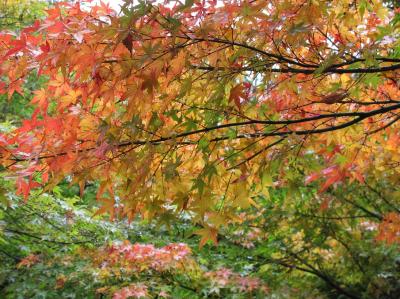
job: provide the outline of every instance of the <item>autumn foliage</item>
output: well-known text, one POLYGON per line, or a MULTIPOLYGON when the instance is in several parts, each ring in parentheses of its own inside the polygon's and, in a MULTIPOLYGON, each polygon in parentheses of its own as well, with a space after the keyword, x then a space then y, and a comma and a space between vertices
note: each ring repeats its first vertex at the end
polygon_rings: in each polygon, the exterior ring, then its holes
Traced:
MULTIPOLYGON (((90 253, 96 266, 100 269, 100 274, 103 278, 107 278, 121 275, 122 270, 124 276, 135 276, 138 278, 142 275, 146 275, 148 279, 148 283, 133 283, 128 286, 113 292, 113 298, 117 299, 149 297, 154 296, 154 291, 157 290, 154 286, 158 280, 168 284, 168 279, 175 275, 184 274, 192 279, 192 284, 187 287, 200 290, 199 286, 203 285, 203 288, 208 285, 215 290, 227 288, 235 289, 238 293, 248 294, 255 293, 262 293, 266 294, 268 290, 267 286, 259 278, 253 277, 246 277, 234 272, 230 269, 222 268, 215 271, 203 271, 190 253, 190 248, 185 244, 170 244, 161 248, 157 248, 151 244, 131 244, 125 241, 125 244, 116 245, 96 251, 90 253)), ((103 292, 107 293, 112 292, 112 288, 104 287, 97 292, 103 292)), ((161 297, 169 297, 169 294, 161 291, 161 293, 156 294, 161 297)), ((169 280, 170 284, 173 280, 169 280)))
POLYGON ((97 199, 102 204, 97 214, 108 213, 113 218, 126 217, 131 221, 137 214, 146 219, 158 218, 164 220, 184 214, 205 227, 198 234, 217 243, 217 231, 223 225, 236 219, 236 210, 257 206, 257 197, 267 195, 269 187, 285 186, 290 181, 295 161, 301 159, 313 161, 302 166, 306 184, 317 184, 321 193, 342 183, 356 181, 362 184, 370 177, 383 175, 390 181, 397 182, 399 173, 398 128, 400 50, 397 37, 399 33, 399 13, 380 1, 233 1, 167 1, 163 4, 147 1, 136 5, 126 2, 120 15, 104 3, 88 7, 81 2, 57 4, 47 12, 47 18, 24 29, 17 35, 3 31, 0 36, 0 91, 11 99, 14 93, 22 93, 27 76, 31 74, 48 78, 43 88, 32 91, 35 110, 31 118, 23 121, 14 131, 0 136, 1 163, 16 179, 17 193, 28 199, 30 192, 39 187, 49 190, 67 176, 84 191, 86 182, 99 181, 97 199))

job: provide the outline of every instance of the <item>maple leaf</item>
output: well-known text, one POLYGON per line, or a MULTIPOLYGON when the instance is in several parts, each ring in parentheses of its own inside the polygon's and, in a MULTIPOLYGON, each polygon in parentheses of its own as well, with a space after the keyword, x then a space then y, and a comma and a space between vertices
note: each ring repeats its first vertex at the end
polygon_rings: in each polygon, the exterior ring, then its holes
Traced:
POLYGON ((5 59, 8 56, 10 56, 20 51, 25 49, 27 45, 26 35, 22 34, 20 39, 16 39, 10 42, 11 49, 6 52, 4 56, 5 56, 5 59))
POLYGON ((72 104, 75 104, 78 99, 81 95, 81 91, 77 90, 69 90, 68 93, 60 98, 60 102, 59 109, 61 110, 67 107, 72 104))
POLYGON ((110 215, 110 219, 113 220, 115 216, 116 209, 115 205, 115 201, 107 198, 101 198, 97 200, 101 203, 101 204, 100 208, 95 212, 94 216, 103 214, 107 213, 110 215))
POLYGON ((62 275, 57 276, 56 280, 56 284, 55 289, 60 289, 64 288, 64 286, 67 281, 67 277, 65 275, 61 274, 62 275))
POLYGON ((249 89, 251 85, 249 83, 245 82, 246 83, 241 83, 235 86, 231 89, 229 98, 229 102, 233 101, 238 108, 239 109, 241 109, 241 101, 248 101, 249 93, 249 89))
POLYGON ((44 88, 42 88, 39 90, 34 91, 35 96, 32 98, 31 102, 32 104, 36 104, 44 110, 47 110, 48 103, 46 91, 44 88))
POLYGON ((120 290, 114 293, 112 298, 114 299, 118 299, 137 298, 142 298, 147 297, 147 286, 145 285, 137 284, 133 284, 120 290))
POLYGON ((217 245, 218 243, 218 230, 214 228, 210 227, 206 227, 195 231, 194 234, 196 234, 200 236, 201 238, 199 243, 199 247, 202 248, 208 241, 212 241, 214 245, 217 245))
POLYGON ((17 191, 16 193, 17 195, 21 195, 22 194, 26 201, 27 197, 28 198, 30 190, 29 188, 29 184, 22 178, 19 178, 17 182, 17 191))
POLYGON ((307 185, 320 178, 321 174, 317 172, 315 172, 311 174, 305 178, 305 184, 307 185))
POLYGON ((123 45, 127 48, 130 53, 132 52, 133 47, 132 43, 133 41, 133 37, 131 33, 132 32, 128 32, 127 36, 122 40, 123 45))
POLYGON ((388 244, 399 243, 400 243, 400 216, 398 213, 394 212, 390 212, 385 215, 383 221, 379 224, 378 229, 378 233, 376 237, 377 240, 387 242, 388 244))
POLYGON ((39 256, 34 254, 30 254, 24 258, 18 263, 16 267, 19 268, 25 267, 29 268, 34 265, 38 263, 40 260, 39 256))

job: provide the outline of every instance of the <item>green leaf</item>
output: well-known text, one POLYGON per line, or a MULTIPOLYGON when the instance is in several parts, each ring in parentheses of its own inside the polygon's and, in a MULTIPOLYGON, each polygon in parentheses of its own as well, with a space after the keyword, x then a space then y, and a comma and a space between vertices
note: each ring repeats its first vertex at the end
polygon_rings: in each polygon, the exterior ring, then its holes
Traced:
POLYGON ((198 145, 198 147, 203 151, 208 150, 209 144, 210 144, 208 139, 204 137, 203 137, 199 140, 198 145))
POLYGON ((235 139, 237 136, 237 131, 234 129, 230 128, 229 130, 228 128, 227 136, 230 140, 235 139))
POLYGON ((187 9, 192 7, 194 3, 194 0, 185 0, 185 3, 178 8, 180 9, 178 10, 183 11, 187 9))
POLYGON ((261 182, 262 180, 262 185, 266 187, 270 187, 273 186, 273 183, 271 175, 269 172, 270 171, 264 171, 262 174, 261 182))
POLYGON ((340 56, 337 54, 331 54, 331 55, 327 57, 323 63, 314 71, 314 74, 318 75, 323 73, 326 70, 333 64, 337 61, 335 60, 340 56))

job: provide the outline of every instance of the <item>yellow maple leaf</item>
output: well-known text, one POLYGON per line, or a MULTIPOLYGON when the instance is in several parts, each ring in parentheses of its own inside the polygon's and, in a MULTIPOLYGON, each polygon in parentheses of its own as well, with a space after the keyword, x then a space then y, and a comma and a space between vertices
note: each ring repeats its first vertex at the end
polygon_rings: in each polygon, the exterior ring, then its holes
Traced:
POLYGON ((194 234, 201 236, 200 242, 199 243, 199 247, 202 248, 209 240, 213 242, 214 246, 218 244, 218 238, 217 240, 218 234, 218 233, 217 229, 210 227, 205 227, 205 228, 195 231, 194 234))

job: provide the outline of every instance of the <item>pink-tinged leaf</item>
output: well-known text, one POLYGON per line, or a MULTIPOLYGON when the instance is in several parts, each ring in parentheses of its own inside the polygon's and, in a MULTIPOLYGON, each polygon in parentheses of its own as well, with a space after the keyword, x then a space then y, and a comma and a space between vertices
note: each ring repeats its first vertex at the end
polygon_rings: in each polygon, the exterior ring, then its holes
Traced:
POLYGON ((325 192, 327 189, 335 183, 339 181, 342 178, 338 175, 333 175, 328 178, 319 190, 318 192, 321 193, 325 192))
POLYGON ((16 194, 18 195, 22 195, 26 202, 29 196, 30 190, 30 186, 28 182, 26 182, 26 181, 23 177, 19 177, 17 181, 17 189, 16 194))
POLYGON ((319 179, 320 175, 320 173, 315 172, 311 174, 312 175, 307 176, 305 180, 305 184, 307 185, 318 179, 319 179))
POLYGON ((82 32, 76 32, 78 33, 74 33, 73 36, 79 43, 82 43, 84 36, 82 32))
POLYGON ((118 299, 137 298, 146 298, 148 295, 147 288, 148 287, 142 284, 133 284, 120 290, 114 293, 112 298, 114 299, 118 299))

